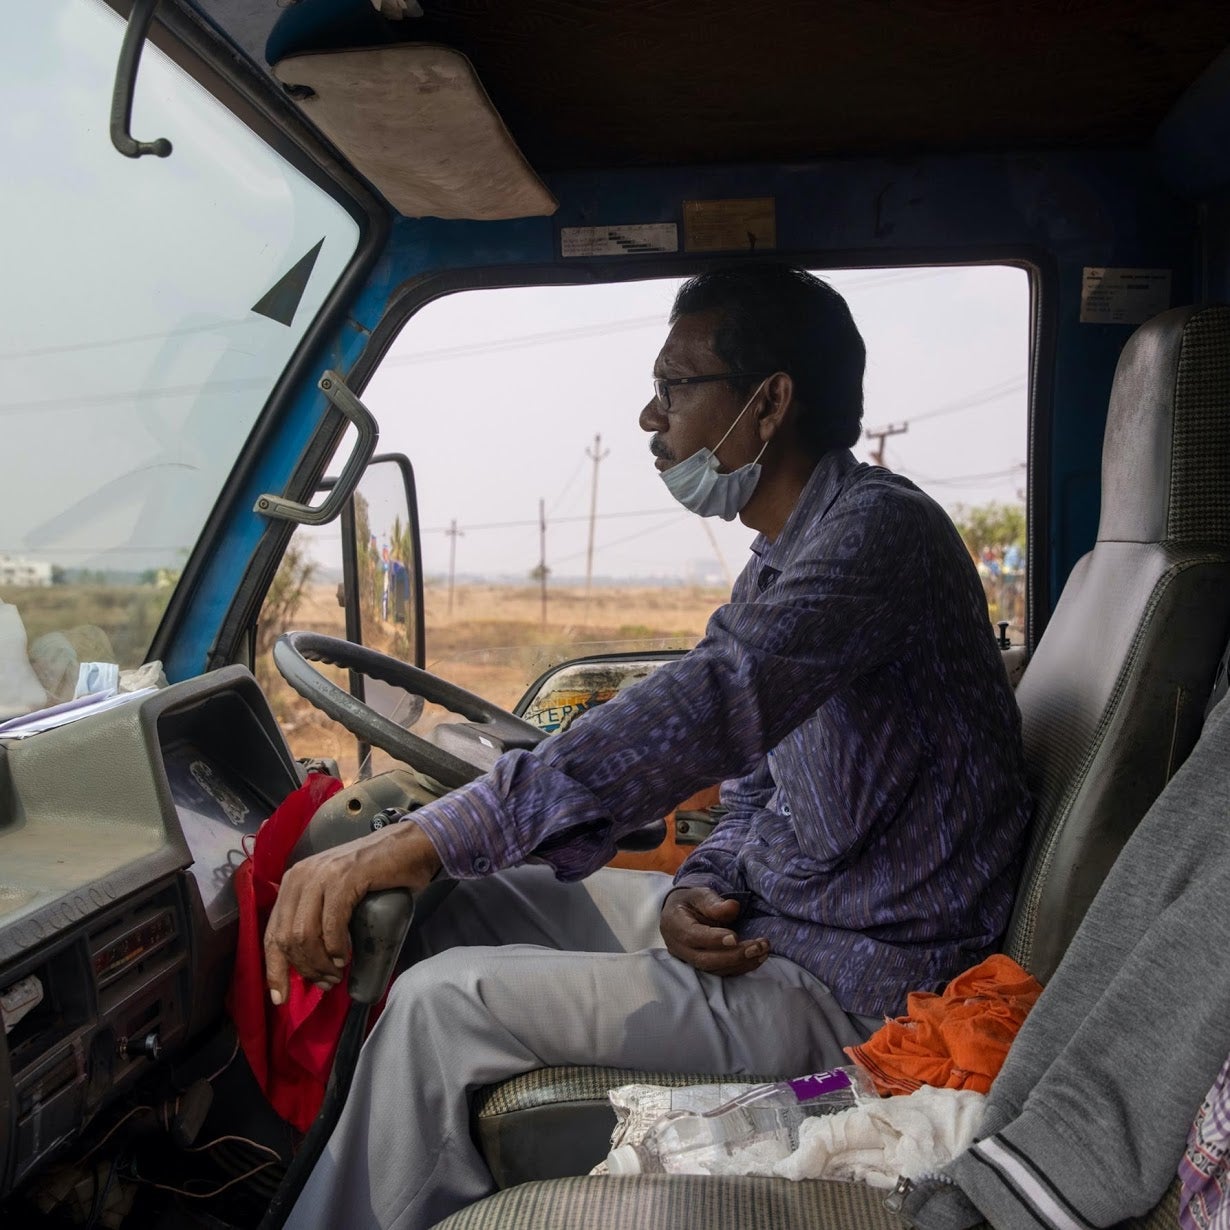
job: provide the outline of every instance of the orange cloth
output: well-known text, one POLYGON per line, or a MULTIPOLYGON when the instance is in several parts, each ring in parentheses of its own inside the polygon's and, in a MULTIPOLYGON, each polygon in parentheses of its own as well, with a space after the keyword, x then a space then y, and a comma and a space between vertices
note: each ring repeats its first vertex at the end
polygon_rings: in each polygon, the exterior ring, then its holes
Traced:
POLYGON ((986 1093, 1002 1065, 1010 1045, 1043 989, 1040 983, 1009 957, 996 953, 951 981, 941 994, 915 991, 908 996, 906 1016, 890 1019, 862 1045, 846 1048, 846 1054, 870 1074, 881 1095, 909 1094, 924 1085, 986 1093))

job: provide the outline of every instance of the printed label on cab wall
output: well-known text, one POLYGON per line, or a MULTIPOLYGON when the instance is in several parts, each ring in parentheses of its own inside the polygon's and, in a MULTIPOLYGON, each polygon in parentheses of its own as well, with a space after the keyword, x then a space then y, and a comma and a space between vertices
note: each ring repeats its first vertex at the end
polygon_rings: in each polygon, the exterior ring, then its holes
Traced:
POLYGON ((687 251, 759 250, 776 248, 775 198, 755 198, 706 200, 686 200, 683 204, 685 247, 687 251))
POLYGON ((563 257, 612 256, 674 252, 678 251, 678 231, 675 223, 655 223, 651 224, 633 224, 604 227, 563 227, 560 232, 561 252, 563 257))
POLYGON ((1138 325, 1170 307, 1171 271, 1167 269, 1084 267, 1080 319, 1081 323, 1100 323, 1138 325))

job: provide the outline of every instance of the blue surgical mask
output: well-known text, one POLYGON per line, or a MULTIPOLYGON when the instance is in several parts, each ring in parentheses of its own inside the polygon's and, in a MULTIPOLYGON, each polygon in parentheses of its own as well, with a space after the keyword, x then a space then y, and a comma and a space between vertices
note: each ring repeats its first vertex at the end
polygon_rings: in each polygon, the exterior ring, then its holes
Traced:
POLYGON ((763 380, 713 450, 704 448, 659 474, 671 494, 684 508, 704 517, 717 516, 727 521, 733 520, 752 497, 761 476, 760 460, 767 446, 767 440, 752 462, 730 472, 721 472, 716 453, 766 384, 763 380))

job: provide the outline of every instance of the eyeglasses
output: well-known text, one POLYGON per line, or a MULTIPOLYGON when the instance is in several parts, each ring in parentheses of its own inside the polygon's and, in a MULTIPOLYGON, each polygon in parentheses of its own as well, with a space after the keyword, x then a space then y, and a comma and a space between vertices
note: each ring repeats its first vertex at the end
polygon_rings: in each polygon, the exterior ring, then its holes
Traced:
POLYGON ((669 411, 671 407, 671 388, 717 381, 728 381, 747 378, 753 378, 767 374, 763 372, 731 371, 720 373, 674 378, 653 378, 653 384, 656 397, 662 411, 669 411))

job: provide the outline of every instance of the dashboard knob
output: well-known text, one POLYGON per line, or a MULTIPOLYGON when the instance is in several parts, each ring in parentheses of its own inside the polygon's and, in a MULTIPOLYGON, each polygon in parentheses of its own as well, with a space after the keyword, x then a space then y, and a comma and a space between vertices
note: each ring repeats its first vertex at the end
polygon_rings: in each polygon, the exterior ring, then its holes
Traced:
POLYGON ((156 1029, 139 1038, 121 1038, 119 1045, 119 1051, 124 1057, 132 1059, 144 1057, 156 1062, 160 1057, 162 1049, 160 1035, 156 1029))

